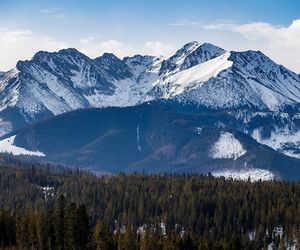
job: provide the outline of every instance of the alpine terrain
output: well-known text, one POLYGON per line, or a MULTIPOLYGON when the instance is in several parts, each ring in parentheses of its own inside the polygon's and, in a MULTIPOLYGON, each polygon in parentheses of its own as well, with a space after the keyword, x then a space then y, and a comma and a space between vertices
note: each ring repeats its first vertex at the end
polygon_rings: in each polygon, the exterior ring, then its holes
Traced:
POLYGON ((277 177, 300 178, 298 171, 300 154, 300 79, 299 75, 276 63, 259 51, 248 51, 242 52, 228 51, 208 43, 191 42, 185 45, 169 58, 138 55, 121 59, 112 54, 106 53, 94 60, 74 49, 65 49, 53 53, 40 51, 30 61, 19 61, 14 69, 0 75, 0 133, 2 137, 0 144, 1 151, 21 155, 33 155, 42 159, 73 165, 78 165, 109 172, 144 170, 151 172, 209 172, 234 174, 238 171, 260 171, 269 178, 277 177))

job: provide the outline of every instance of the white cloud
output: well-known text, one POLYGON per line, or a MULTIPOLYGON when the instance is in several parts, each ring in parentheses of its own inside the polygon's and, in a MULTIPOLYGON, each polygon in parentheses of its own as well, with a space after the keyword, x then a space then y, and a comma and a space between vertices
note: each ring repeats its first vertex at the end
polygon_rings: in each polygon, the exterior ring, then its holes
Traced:
POLYGON ((11 31, 7 31, 1 32, 0 30, 1 37, 0 35, 0 40, 7 42, 15 42, 20 41, 27 40, 31 38, 32 32, 28 30, 15 30, 11 31))
POLYGON ((249 40, 266 39, 271 40, 273 44, 279 45, 283 45, 289 47, 298 47, 299 43, 298 39, 300 36, 300 19, 293 21, 291 25, 287 27, 281 26, 276 26, 269 23, 259 22, 250 23, 246 24, 222 23, 209 24, 204 26, 204 28, 212 30, 227 30, 239 33, 249 40))
POLYGON ((247 40, 252 42, 253 49, 257 50, 261 50, 269 55, 271 58, 276 60, 277 62, 285 65, 291 69, 299 73, 300 71, 300 44, 299 40, 300 34, 300 19, 298 19, 293 21, 288 27, 283 26, 273 25, 269 23, 261 22, 256 22, 244 24, 228 23, 216 23, 204 25, 203 27, 208 30, 217 31, 227 31, 240 34, 247 40))
POLYGON ((160 55, 167 56, 171 55, 176 50, 174 45, 170 44, 165 44, 159 41, 148 41, 143 45, 142 50, 144 53, 145 54, 160 56, 160 55))
POLYGON ((92 58, 100 56, 104 53, 107 52, 112 53, 121 58, 132 54, 136 51, 135 50, 132 46, 128 45, 125 44, 119 41, 113 39, 104 41, 99 41, 93 37, 86 37, 88 38, 83 38, 79 40, 79 42, 78 49, 92 58))
MULTIPOLYGON (((258 22, 239 24, 227 20, 219 21, 215 23, 205 24, 198 21, 199 25, 195 25, 191 22, 187 20, 182 21, 181 25, 192 25, 194 29, 192 34, 184 39, 197 40, 197 36, 201 33, 201 42, 210 42, 229 50, 260 50, 278 63, 282 64, 297 73, 300 73, 300 45, 299 41, 300 33, 300 19, 291 22, 293 24, 286 26, 279 26, 268 23, 258 22)), ((174 41, 174 44, 155 40, 143 42, 125 42, 115 39, 101 40, 95 36, 87 36, 71 42, 67 42, 37 34, 30 30, 20 29, 10 30, 0 27, 0 70, 8 70, 14 67, 18 60, 30 59, 38 50, 56 51, 63 48, 73 47, 93 58, 100 56, 105 52, 109 52, 113 53, 120 58, 136 54, 143 54, 168 56, 173 53, 179 48, 178 41, 174 41)), ((178 34, 180 34, 180 29, 186 29, 180 26, 178 21, 178 34)))
POLYGON ((18 29, 14 30, 9 30, 4 28, 0 28, 0 71, 6 71, 14 68, 18 60, 27 60, 33 57, 35 53, 41 50, 50 51, 57 51, 64 48, 73 47, 84 53, 90 57, 93 58, 101 56, 105 52, 113 53, 120 58, 137 54, 162 55, 167 56, 175 51, 175 46, 158 41, 150 41, 140 44, 133 45, 112 39, 103 41, 91 36, 86 37, 73 42, 60 41, 52 38, 36 34, 29 30, 18 29))
POLYGON ((35 35, 32 31, 28 30, 18 29, 14 30, 10 30, 2 28, 0 31, 0 70, 8 70, 14 67, 19 59, 20 60, 30 59, 37 51, 42 50, 52 51, 56 51, 60 49, 68 47, 68 44, 62 41, 58 41, 54 39, 47 37, 39 36, 35 35))
POLYGON ((117 40, 98 41, 93 37, 86 37, 88 38, 83 38, 79 40, 80 45, 79 45, 78 49, 93 58, 99 56, 105 52, 113 53, 117 56, 121 58, 132 55, 137 54, 146 54, 158 56, 162 55, 167 56, 171 54, 171 53, 175 51, 175 46, 170 44, 166 44, 159 41, 148 41, 143 44, 134 46, 127 44, 117 40))

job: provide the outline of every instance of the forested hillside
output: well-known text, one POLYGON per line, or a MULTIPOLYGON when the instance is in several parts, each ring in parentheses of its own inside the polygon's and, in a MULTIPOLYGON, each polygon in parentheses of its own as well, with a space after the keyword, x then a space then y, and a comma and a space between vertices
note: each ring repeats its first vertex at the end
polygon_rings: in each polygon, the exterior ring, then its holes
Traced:
POLYGON ((300 233, 300 183, 290 182, 249 182, 227 180, 210 176, 188 175, 164 175, 123 174, 99 177, 89 173, 75 170, 37 166, 27 163, 24 168, 14 163, 0 168, 0 244, 2 248, 29 249, 218 249, 264 249, 271 245, 282 250, 286 246, 296 246, 300 233))

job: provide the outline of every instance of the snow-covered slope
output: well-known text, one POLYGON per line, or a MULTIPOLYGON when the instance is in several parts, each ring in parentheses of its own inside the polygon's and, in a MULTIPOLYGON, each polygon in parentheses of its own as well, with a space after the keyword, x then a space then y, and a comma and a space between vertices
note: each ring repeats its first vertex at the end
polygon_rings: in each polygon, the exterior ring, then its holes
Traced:
POLYGON ((15 136, 12 136, 10 137, 0 141, 0 152, 3 153, 10 153, 14 155, 26 155, 37 156, 41 157, 46 155, 45 154, 41 152, 37 151, 31 151, 14 145, 15 136))
POLYGON ((160 75, 167 75, 176 73, 183 70, 188 69, 194 66, 210 60, 219 56, 225 53, 225 50, 211 44, 205 43, 201 45, 197 42, 194 41, 185 45, 180 49, 171 57, 163 61, 161 67, 160 71, 160 75))
POLYGON ((65 49, 55 53, 39 52, 29 61, 20 61, 15 68, 5 73, 0 79, 0 136, 12 130, 20 128, 27 124, 42 120, 58 114, 77 109, 96 107, 119 106, 131 106, 151 100, 164 99, 171 100, 178 103, 199 106, 203 106, 216 110, 247 108, 254 108, 261 111, 279 111, 289 109, 298 110, 300 99, 300 80, 298 75, 277 64, 260 52, 255 51, 237 52, 228 52, 223 49, 208 43, 200 44, 196 42, 192 42, 185 45, 169 58, 136 55, 132 57, 127 57, 122 60, 111 54, 106 53, 95 59, 91 59, 75 49, 65 49))
POLYGON ((232 134, 228 132, 221 134, 217 142, 212 146, 211 151, 211 157, 215 159, 233 159, 235 160, 242 156, 247 152, 243 147, 241 143, 232 134))
POLYGON ((277 64, 260 52, 251 51, 245 52, 224 52, 222 55, 182 71, 170 76, 165 76, 158 81, 155 86, 148 94, 148 99, 165 98, 172 98, 184 103, 192 103, 215 109, 220 109, 241 108, 243 107, 274 111, 283 110, 289 107, 295 108, 299 106, 300 98, 300 84, 299 77, 295 74, 282 66, 277 64))
POLYGON ((274 180, 275 179, 275 175, 270 171, 264 169, 252 168, 246 168, 244 169, 236 170, 232 169, 228 169, 217 171, 212 173, 213 176, 218 177, 225 177, 226 179, 233 178, 231 179, 242 180, 247 181, 250 177, 250 181, 254 182, 259 180, 266 181, 274 180))
POLYGON ((183 93, 188 92, 192 89, 197 89, 202 87, 202 85, 210 79, 215 77, 222 71, 228 68, 232 65, 232 62, 228 60, 230 53, 227 52, 222 55, 205 62, 199 64, 193 67, 181 71, 176 74, 164 77, 163 81, 158 83, 159 88, 162 90, 163 94, 162 98, 168 99, 169 98, 175 97, 183 93))

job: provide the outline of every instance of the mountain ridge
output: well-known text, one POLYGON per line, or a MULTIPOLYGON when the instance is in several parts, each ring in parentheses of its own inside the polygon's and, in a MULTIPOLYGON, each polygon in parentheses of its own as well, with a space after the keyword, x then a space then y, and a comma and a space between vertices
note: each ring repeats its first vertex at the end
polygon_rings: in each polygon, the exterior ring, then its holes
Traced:
POLYGON ((31 60, 17 62, 17 67, 5 73, 0 79, 0 135, 4 135, 30 124, 35 123, 72 110, 111 106, 122 107, 139 105, 145 102, 164 100, 180 110, 203 112, 204 109, 213 112, 223 111, 229 113, 235 113, 231 122, 242 132, 279 151, 300 158, 300 152, 296 149, 300 143, 300 139, 297 135, 300 130, 300 122, 297 115, 300 111, 300 80, 298 75, 276 63, 259 51, 230 52, 212 44, 192 42, 185 45, 168 58, 137 55, 120 59, 111 53, 105 53, 99 57, 92 59, 75 49, 64 49, 57 52, 48 52, 42 51, 35 54, 31 60), (287 129, 283 123, 277 123, 285 112, 291 112, 295 115, 289 117, 287 129), (265 116, 259 118, 265 121, 268 127, 261 123, 252 123, 259 112, 264 112, 265 116), (237 110, 246 110, 245 116, 250 117, 249 124, 245 124, 245 119, 238 114, 237 110), (294 134, 298 138, 291 147, 290 139, 294 134), (271 132, 266 139, 267 128, 271 128, 271 132), (271 143, 275 135, 277 144, 271 143), (276 120, 269 116, 270 111, 276 120))

